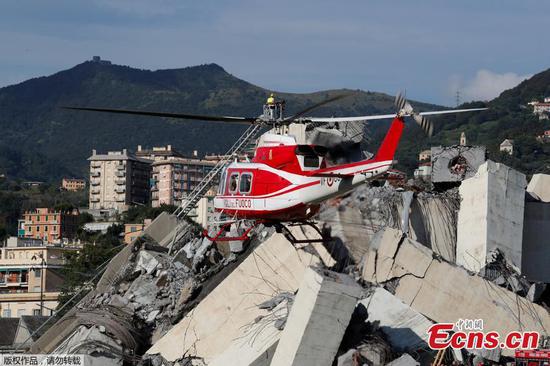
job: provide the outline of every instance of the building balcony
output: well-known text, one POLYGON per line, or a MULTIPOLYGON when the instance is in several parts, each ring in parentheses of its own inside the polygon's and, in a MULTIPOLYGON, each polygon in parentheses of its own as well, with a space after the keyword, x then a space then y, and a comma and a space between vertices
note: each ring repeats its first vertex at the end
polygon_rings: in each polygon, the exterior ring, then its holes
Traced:
POLYGON ((95 180, 91 180, 90 184, 93 186, 97 186, 100 185, 100 180, 99 180, 93 179, 95 180))
POLYGON ((125 202, 126 199, 125 196, 119 196, 117 197, 116 197, 115 201, 118 202, 125 202))
POLYGON ((115 178, 114 183, 117 185, 126 185, 126 179, 116 179, 115 178))
POLYGON ((19 286, 25 286, 29 283, 28 282, 27 276, 22 276, 18 275, 20 276, 4 276, 6 277, 0 279, 0 287, 19 286))
POLYGON ((126 188, 124 187, 116 187, 115 190, 115 192, 121 194, 119 193, 124 193, 126 192, 126 188))
POLYGON ((9 301, 11 302, 15 301, 16 302, 39 301, 41 300, 46 301, 56 301, 61 293, 59 292, 43 292, 41 297, 40 292, 30 292, 24 291, 26 292, 8 293, 0 293, 0 301, 5 302, 9 301))
POLYGON ((100 172, 98 171, 92 171, 90 174, 90 176, 95 178, 100 176, 100 172))
POLYGON ((100 193, 100 189, 98 188, 94 188, 90 190, 91 194, 98 194, 100 193))
POLYGON ((90 165, 91 168, 99 168, 101 167, 101 163, 99 162, 91 162, 90 165))
POLYGON ((91 199, 90 197, 90 202, 95 203, 99 202, 100 201, 99 197, 92 197, 91 199))
POLYGON ((115 173, 116 176, 119 177, 124 177, 126 176, 126 172, 125 171, 117 170, 115 173))
POLYGON ((125 171, 126 169, 126 165, 124 164, 120 164, 116 166, 116 169, 120 171, 125 171))

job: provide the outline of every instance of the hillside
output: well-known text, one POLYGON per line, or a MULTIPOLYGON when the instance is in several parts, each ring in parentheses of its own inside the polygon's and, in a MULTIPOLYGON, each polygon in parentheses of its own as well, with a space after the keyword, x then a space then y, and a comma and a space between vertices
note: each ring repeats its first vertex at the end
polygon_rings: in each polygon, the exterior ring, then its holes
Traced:
MULTIPOLYGON (((415 137, 410 134, 401 147, 401 154, 408 157, 418 153, 420 149, 428 148, 435 145, 452 145, 458 143, 460 134, 465 131, 469 144, 487 146, 489 157, 493 160, 505 163, 529 175, 536 173, 550 173, 550 144, 542 144, 534 138, 550 128, 550 121, 546 120, 541 121, 532 114, 532 108, 526 104, 534 99, 541 100, 545 97, 550 96, 550 68, 524 81, 514 88, 505 91, 498 97, 488 103, 489 110, 473 114, 465 114, 441 117, 436 120, 436 132, 432 138, 428 139, 420 133, 413 133, 415 137), (510 156, 499 151, 499 145, 505 139, 514 139, 514 154, 510 156)), ((460 107, 474 107, 483 106, 483 102, 465 104, 460 107)), ((401 163, 406 163, 402 158, 401 163)))
MULTIPOLYGON (((139 144, 149 147, 170 144, 181 151, 224 152, 246 127, 225 124, 69 111, 58 108, 66 105, 158 110, 159 111, 254 116, 261 113, 261 107, 269 91, 232 76, 221 67, 213 64, 176 69, 152 71, 95 62, 85 62, 70 69, 0 89, 0 173, 12 178, 31 180, 57 181, 63 176, 87 176, 88 158, 94 148, 101 152, 125 148, 132 150, 139 144)), ((550 159, 550 146, 537 143, 535 136, 550 127, 549 122, 539 122, 525 106, 531 99, 550 95, 550 69, 534 76, 488 103, 491 110, 480 113, 448 116, 435 119, 436 133, 430 140, 416 127, 406 129, 397 156, 400 168, 411 174, 416 165, 418 153, 421 149, 440 144, 449 145, 457 143, 460 133, 465 130, 470 144, 486 144, 492 159, 505 162, 527 173, 549 171, 550 159), (500 154, 497 147, 506 137, 516 140, 517 150, 513 157, 500 154)), ((358 115, 394 112, 393 97, 382 93, 358 91, 354 96, 328 105, 315 111, 312 115, 358 115)), ((287 99, 288 115, 345 90, 330 90, 304 94, 278 92, 279 97, 287 99)), ((389 122, 375 122, 370 125, 372 139, 367 148, 374 152, 389 122)), ((415 108, 422 110, 440 107, 414 101, 415 108)), ((485 103, 469 103, 463 107, 483 106, 485 103)))
MULTIPOLYGON (((87 176, 88 158, 93 148, 102 151, 126 148, 134 150, 138 144, 149 147, 170 144, 184 152, 198 150, 202 153, 212 152, 223 153, 246 127, 215 123, 178 121, 147 117, 139 117, 68 111, 58 108, 62 106, 97 106, 177 112, 255 116, 261 114, 261 107, 269 91, 232 76, 221 67, 213 64, 177 69, 152 71, 94 62, 86 62, 50 76, 32 79, 19 84, 0 89, 0 127, 3 132, 0 136, 0 173, 13 178, 52 181, 64 176, 87 176)), ((371 92, 358 92, 355 96, 316 110, 313 115, 354 115, 394 112, 393 97, 384 94, 371 92)), ((304 94, 277 93, 286 100, 289 114, 342 91, 341 89, 304 94)), ((421 103, 414 103, 419 109, 426 109, 434 106, 421 103)))

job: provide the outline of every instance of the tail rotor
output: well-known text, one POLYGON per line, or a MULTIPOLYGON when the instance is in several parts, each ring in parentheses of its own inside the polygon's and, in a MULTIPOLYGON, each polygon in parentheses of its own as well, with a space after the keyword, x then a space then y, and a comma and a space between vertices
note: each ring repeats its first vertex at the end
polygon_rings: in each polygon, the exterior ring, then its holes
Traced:
POLYGON ((425 117, 420 113, 415 112, 411 104, 405 98, 402 93, 398 93, 395 100, 395 104, 398 109, 398 115, 402 117, 407 116, 411 116, 415 121, 430 138, 433 134, 434 128, 432 121, 425 117))

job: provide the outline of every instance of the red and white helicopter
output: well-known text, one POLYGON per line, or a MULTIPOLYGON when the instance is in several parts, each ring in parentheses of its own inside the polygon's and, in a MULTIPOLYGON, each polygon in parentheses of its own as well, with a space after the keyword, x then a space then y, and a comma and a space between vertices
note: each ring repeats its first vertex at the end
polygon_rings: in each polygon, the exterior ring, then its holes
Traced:
MULTIPOLYGON (((235 161, 224 167, 220 176, 218 192, 214 199, 214 206, 216 210, 230 217, 232 222, 239 220, 250 220, 256 223, 277 224, 297 222, 305 222, 318 212, 321 203, 329 199, 345 195, 367 181, 385 174, 395 162, 394 157, 405 125, 404 118, 411 116, 429 136, 433 134, 433 124, 424 116, 431 115, 480 111, 488 108, 459 109, 416 113, 407 101, 399 94, 396 98, 397 114, 392 114, 349 117, 333 117, 325 118, 302 116, 316 108, 346 96, 340 95, 317 104, 289 118, 283 118, 284 101, 269 101, 264 107, 264 113, 258 117, 243 117, 211 116, 114 109, 68 107, 72 109, 128 114, 238 123, 258 124, 272 128, 259 138, 253 159, 249 161, 235 161), (325 155, 326 149, 321 146, 308 144, 303 137, 306 124, 334 122, 339 123, 357 121, 363 122, 393 118, 391 125, 376 154, 371 158, 349 163, 329 166, 325 155)), ((219 239, 221 231, 212 239, 219 239)))

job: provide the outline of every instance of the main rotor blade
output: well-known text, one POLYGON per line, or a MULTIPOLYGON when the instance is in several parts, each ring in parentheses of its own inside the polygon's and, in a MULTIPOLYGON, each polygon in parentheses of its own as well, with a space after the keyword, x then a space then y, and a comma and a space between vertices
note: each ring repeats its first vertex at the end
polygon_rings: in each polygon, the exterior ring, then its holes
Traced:
POLYGON ((295 120, 307 113, 326 104, 345 98, 350 96, 354 94, 352 93, 347 93, 345 94, 340 94, 330 98, 324 100, 305 109, 288 118, 285 119, 287 122, 295 120))
POLYGON ((420 112, 416 114, 423 115, 437 115, 442 114, 459 113, 475 111, 479 111, 486 110, 489 108, 473 108, 469 109, 464 109, 444 110, 438 111, 420 112))
POLYGON ((248 124, 256 122, 258 118, 252 117, 242 117, 220 116, 185 114, 175 113, 157 112, 133 110, 103 108, 79 107, 60 107, 64 109, 99 112, 113 113, 118 114, 139 115, 146 116, 163 117, 196 120, 208 121, 223 122, 246 123, 248 124))
MULTIPOLYGON (((389 119, 396 117, 396 114, 386 114, 384 115, 371 115, 367 116, 345 117, 319 117, 321 118, 313 117, 308 117, 306 122, 320 123, 335 122, 350 122, 355 121, 360 122, 364 122, 372 120, 389 119)), ((470 109, 445 110, 437 111, 421 112, 416 114, 423 116, 426 115, 434 115, 456 113, 461 113, 466 112, 487 110, 489 108, 474 108, 470 109)))

